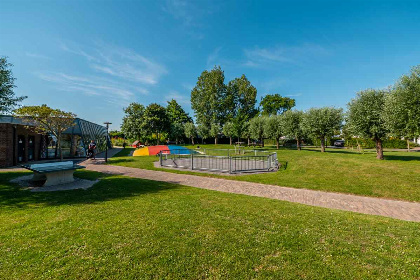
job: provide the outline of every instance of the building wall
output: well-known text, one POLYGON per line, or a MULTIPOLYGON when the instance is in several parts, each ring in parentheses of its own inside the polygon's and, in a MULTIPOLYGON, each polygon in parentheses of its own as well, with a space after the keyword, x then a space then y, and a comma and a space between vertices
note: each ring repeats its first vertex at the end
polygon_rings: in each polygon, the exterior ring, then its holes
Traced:
POLYGON ((0 167, 5 167, 12 166, 13 164, 13 126, 9 124, 6 124, 0 123, 0 167))
POLYGON ((7 167, 19 164, 28 162, 29 160, 28 156, 29 146, 29 136, 34 136, 34 155, 32 161, 39 160, 41 144, 41 139, 42 135, 38 134, 33 131, 26 128, 22 125, 17 125, 4 123, 0 123, 0 167, 7 167), (22 162, 18 162, 18 136, 21 135, 25 137, 24 148, 25 149, 24 156, 22 162), (16 128, 16 132, 14 136, 14 128, 16 128))

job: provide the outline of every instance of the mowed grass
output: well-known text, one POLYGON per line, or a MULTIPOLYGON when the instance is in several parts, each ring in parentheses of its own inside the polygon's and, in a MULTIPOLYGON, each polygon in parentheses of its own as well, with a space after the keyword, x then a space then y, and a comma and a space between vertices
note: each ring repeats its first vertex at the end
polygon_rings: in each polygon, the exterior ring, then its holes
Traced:
POLYGON ((307 206, 280 201, 218 192, 164 183, 117 176, 105 176, 98 173, 83 171, 76 173, 80 177, 93 179, 100 177, 100 182, 90 189, 47 193, 32 193, 13 186, 7 181, 22 173, 0 173, 0 279, 297 279, 418 279, 420 275, 420 223, 407 222, 386 218, 307 206))
MULTIPOLYGON (((298 188, 302 188, 335 192, 412 201, 420 201, 420 152, 385 152, 385 161, 377 160, 374 152, 369 151, 362 154, 355 151, 339 149, 328 149, 326 153, 321 153, 318 148, 307 149, 300 151, 289 149, 272 150, 277 152, 279 160, 283 164, 287 163, 287 168, 274 173, 264 173, 249 175, 227 176, 170 169, 155 168, 153 162, 158 160, 157 156, 136 157, 126 156, 131 151, 127 149, 110 160, 110 164, 154 170, 161 170, 169 172, 192 174, 202 176, 220 177, 232 180, 238 180, 298 188)), ((204 148, 228 148, 233 146, 225 145, 199 145, 204 148)))

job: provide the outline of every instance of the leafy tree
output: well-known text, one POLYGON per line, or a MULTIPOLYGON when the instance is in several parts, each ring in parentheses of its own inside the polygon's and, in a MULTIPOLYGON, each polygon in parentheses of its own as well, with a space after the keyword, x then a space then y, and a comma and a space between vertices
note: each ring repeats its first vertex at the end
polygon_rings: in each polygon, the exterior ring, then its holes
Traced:
POLYGON ((191 139, 191 144, 194 145, 194 138, 197 134, 197 131, 195 125, 191 122, 189 122, 184 124, 184 132, 186 137, 190 139, 191 139))
POLYGON ((15 79, 11 70, 12 64, 8 62, 6 57, 0 57, 0 113, 7 113, 13 111, 14 107, 16 107, 23 99, 27 98, 26 96, 18 97, 17 98, 13 90, 16 87, 14 83, 15 79))
POLYGON ((219 123, 223 124, 226 116, 226 87, 224 83, 224 73, 220 67, 215 67, 210 71, 204 70, 198 79, 198 80, 196 85, 191 92, 191 106, 195 113, 197 123, 204 126, 209 130, 212 123, 219 123))
POLYGON ((226 104, 228 119, 234 123, 236 130, 236 134, 239 138, 242 134, 242 131, 245 127, 245 123, 255 116, 258 112, 255 107, 256 103, 257 90, 250 82, 244 74, 240 78, 236 78, 228 83, 227 88, 227 93, 226 104))
POLYGON ((410 144, 409 139, 418 137, 420 134, 420 64, 419 66, 413 67, 409 75, 403 75, 394 88, 391 93, 386 96, 383 116, 387 127, 391 132, 392 135, 399 137, 403 137, 407 139, 407 147, 410 151, 410 144))
POLYGON ((279 94, 268 94, 261 99, 260 105, 262 108, 262 114, 265 115, 273 115, 282 114, 288 110, 289 110, 295 106, 295 100, 287 97, 283 97, 279 94))
POLYGON ((45 105, 39 106, 25 106, 15 110, 15 114, 21 117, 28 122, 36 124, 32 128, 39 133, 45 134, 49 133, 55 136, 57 140, 57 145, 59 152, 61 161, 63 160, 63 156, 61 143, 62 139, 62 133, 75 124, 74 120, 76 115, 70 112, 66 112, 58 109, 53 109, 44 104, 45 105))
POLYGON ((280 138, 284 135, 283 130, 283 119, 281 115, 273 115, 271 116, 266 118, 266 121, 264 125, 264 135, 266 138, 270 138, 275 140, 276 142, 276 148, 279 149, 279 142, 280 138))
POLYGON ((302 130, 307 134, 319 139, 321 143, 321 152, 325 152, 325 137, 334 135, 334 131, 339 130, 342 124, 343 116, 342 109, 338 109, 329 107, 325 107, 321 108, 312 108, 307 111, 303 116, 301 126, 302 130))
POLYGON ((220 130, 220 125, 215 123, 214 123, 212 124, 211 125, 211 129, 210 127, 209 135, 215 139, 215 144, 217 145, 218 140, 218 136, 220 132, 221 128, 220 130))
POLYGON ((159 145, 159 141, 161 133, 169 132, 170 128, 170 122, 165 108, 161 105, 154 103, 150 103, 146 108, 144 114, 144 125, 145 131, 149 134, 156 133, 157 144, 159 145))
POLYGON ((177 102, 175 99, 170 100, 172 101, 168 101, 168 104, 166 108, 167 114, 169 119, 171 123, 177 123, 184 124, 188 122, 192 122, 192 119, 177 102))
POLYGON ((210 131, 208 127, 207 126, 203 124, 199 124, 197 128, 198 135, 200 136, 202 140, 202 144, 204 144, 204 139, 205 139, 209 138, 210 134, 209 136, 210 131))
POLYGON ((386 94, 384 91, 370 89, 357 93, 357 97, 348 104, 348 124, 350 128, 357 136, 374 140, 376 144, 376 148, 377 158, 383 160, 383 152, 382 141, 386 139, 387 134, 389 131, 386 126, 383 116, 386 94))
POLYGON ((116 130, 112 130, 109 132, 109 136, 115 138, 113 137, 118 138, 123 138, 125 137, 123 132, 116 130))
POLYGON ((251 136, 249 126, 250 126, 250 122, 248 121, 244 123, 242 130, 242 134, 239 136, 244 138, 247 139, 247 144, 249 147, 250 143, 250 138, 251 136))
POLYGON ((301 150, 301 144, 300 146, 303 136, 304 138, 304 133, 301 127, 302 120, 303 116, 303 112, 302 111, 292 110, 288 110, 290 111, 286 111, 283 115, 283 124, 284 134, 289 137, 293 137, 296 141, 298 150, 301 150))
POLYGON ((184 125, 181 123, 175 122, 170 124, 170 136, 174 139, 176 140, 176 144, 179 144, 179 140, 184 134, 184 125))
POLYGON ((228 137, 229 137, 230 141, 230 145, 232 145, 232 137, 235 137, 236 135, 236 129, 234 123, 230 122, 226 122, 223 127, 223 134, 228 137))
POLYGON ((257 116, 250 120, 249 125, 249 131, 250 135, 252 138, 260 140, 262 147, 264 147, 264 128, 265 130, 266 117, 262 116, 257 116))
POLYGON ((145 141, 147 136, 145 130, 144 116, 145 114, 145 107, 141 104, 135 102, 130 104, 127 108, 124 108, 125 115, 123 119, 123 124, 122 122, 121 130, 124 134, 124 135, 130 139, 145 141))

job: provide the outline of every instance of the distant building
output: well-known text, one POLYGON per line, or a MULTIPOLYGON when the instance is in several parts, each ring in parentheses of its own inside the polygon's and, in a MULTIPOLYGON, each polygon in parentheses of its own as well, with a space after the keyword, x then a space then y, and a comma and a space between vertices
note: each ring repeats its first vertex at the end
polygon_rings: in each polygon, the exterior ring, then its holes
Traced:
MULTIPOLYGON (((32 161, 41 160, 55 159, 60 157, 56 144, 56 138, 51 135, 38 134, 32 129, 30 124, 26 123, 20 118, 12 116, 0 115, 0 167, 5 167, 12 166, 32 161)), ((64 158, 74 158, 86 156, 87 147, 91 140, 95 141, 97 145, 97 152, 101 152, 105 150, 106 144, 111 149, 111 143, 105 127, 76 117, 74 126, 65 131, 62 137, 62 150, 64 158)))

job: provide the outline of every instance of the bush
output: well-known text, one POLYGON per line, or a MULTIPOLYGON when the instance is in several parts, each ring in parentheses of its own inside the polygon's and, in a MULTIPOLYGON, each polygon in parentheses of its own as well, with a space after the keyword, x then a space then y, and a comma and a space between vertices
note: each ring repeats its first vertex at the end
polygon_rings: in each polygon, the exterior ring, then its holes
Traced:
MULTIPOLYGON (((375 148, 375 143, 373 140, 369 139, 359 139, 354 138, 350 139, 345 140, 345 146, 348 147, 357 147, 357 143, 358 141, 361 146, 361 147, 367 149, 371 149, 375 148)), ((396 139, 389 139, 383 141, 383 148, 394 149, 405 149, 407 148, 407 144, 406 140, 396 139)), ((419 145, 415 143, 411 142, 410 143, 410 147, 418 147, 419 145)))

